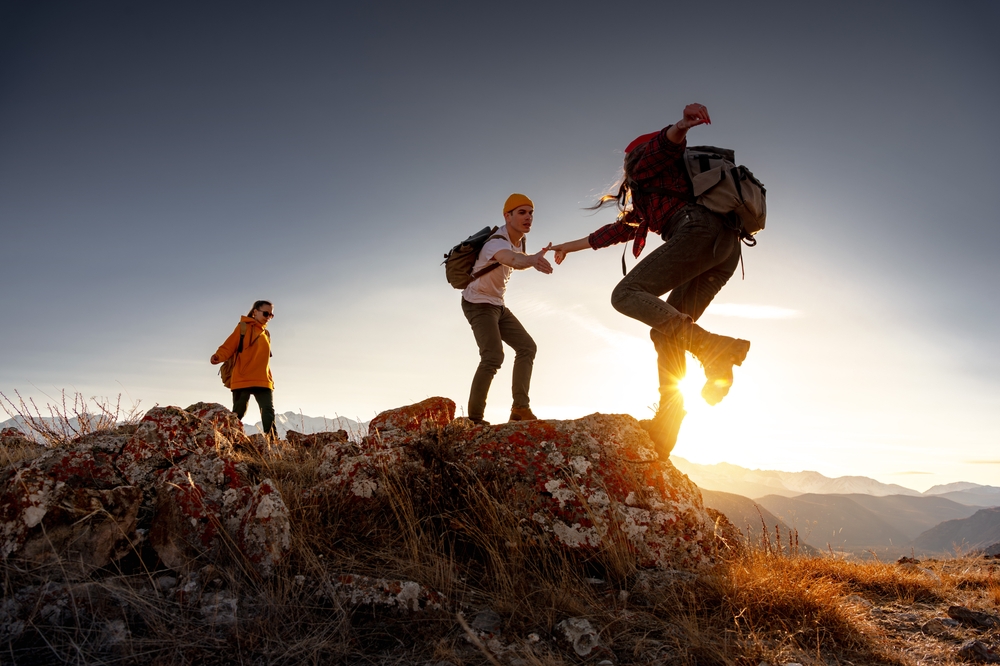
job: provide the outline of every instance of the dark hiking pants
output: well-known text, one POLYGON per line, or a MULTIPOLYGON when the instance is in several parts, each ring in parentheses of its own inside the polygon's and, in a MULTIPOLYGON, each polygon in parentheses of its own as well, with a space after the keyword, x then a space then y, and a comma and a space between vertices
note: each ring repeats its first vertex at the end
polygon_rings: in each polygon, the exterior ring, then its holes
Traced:
POLYGON ((480 353, 480 362, 473 379, 468 406, 468 417, 475 419, 482 419, 491 382, 504 359, 503 342, 515 350, 512 387, 513 407, 529 407, 529 388, 536 348, 534 341, 514 315, 506 307, 490 304, 472 303, 462 299, 463 311, 473 331, 480 353))
POLYGON ((678 402, 676 386, 685 373, 685 343, 679 338, 688 321, 697 321, 716 295, 734 273, 740 261, 740 243, 738 233, 727 219, 696 204, 679 210, 665 227, 669 235, 666 242, 637 264, 612 292, 612 305, 619 312, 647 324, 653 329, 650 334, 657 351, 661 399, 661 405, 678 402), (660 298, 669 291, 667 300, 660 298))
POLYGON ((273 390, 265 387, 249 387, 232 390, 233 398, 233 410, 241 420, 246 412, 251 395, 255 398, 261 413, 263 433, 278 436, 274 425, 275 415, 273 404, 273 390))

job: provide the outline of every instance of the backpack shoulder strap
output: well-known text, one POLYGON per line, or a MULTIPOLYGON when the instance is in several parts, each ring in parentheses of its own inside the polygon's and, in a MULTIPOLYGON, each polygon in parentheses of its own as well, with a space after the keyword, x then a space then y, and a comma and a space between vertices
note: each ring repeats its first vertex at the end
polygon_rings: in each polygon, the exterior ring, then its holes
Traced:
POLYGON ((247 324, 241 321, 239 326, 240 332, 240 337, 239 344, 237 349, 236 354, 242 353, 244 346, 244 338, 246 334, 247 330, 247 324))

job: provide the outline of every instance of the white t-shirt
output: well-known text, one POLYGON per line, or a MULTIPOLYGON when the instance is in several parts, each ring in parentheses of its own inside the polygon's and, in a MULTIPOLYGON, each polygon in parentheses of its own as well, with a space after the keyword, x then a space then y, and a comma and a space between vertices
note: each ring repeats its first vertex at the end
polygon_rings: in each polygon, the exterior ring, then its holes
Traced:
MULTIPOLYGON (((507 282, 513 270, 510 266, 501 265, 472 282, 463 290, 462 295, 464 299, 472 303, 486 303, 503 306, 507 282)), ((514 246, 510 241, 506 225, 501 225, 493 235, 503 237, 490 239, 483 247, 473 268, 474 273, 495 262, 493 258, 498 251, 510 250, 516 253, 523 254, 522 248, 514 246)))

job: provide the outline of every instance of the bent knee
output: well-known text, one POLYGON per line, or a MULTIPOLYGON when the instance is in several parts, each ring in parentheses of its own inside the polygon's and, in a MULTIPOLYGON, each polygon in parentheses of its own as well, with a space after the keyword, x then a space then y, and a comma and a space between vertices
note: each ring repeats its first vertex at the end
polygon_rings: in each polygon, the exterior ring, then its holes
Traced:
POLYGON ((537 351, 537 346, 533 339, 529 339, 522 343, 516 350, 516 356, 519 358, 525 358, 534 359, 537 351))
POLYGON ((629 315, 629 304, 631 297, 635 292, 635 289, 623 281, 618 284, 611 293, 611 305, 617 311, 622 314, 629 315))
POLYGON ((496 372, 501 367, 504 360, 504 354, 502 350, 498 351, 491 350, 480 354, 480 361, 479 368, 486 369, 496 372))

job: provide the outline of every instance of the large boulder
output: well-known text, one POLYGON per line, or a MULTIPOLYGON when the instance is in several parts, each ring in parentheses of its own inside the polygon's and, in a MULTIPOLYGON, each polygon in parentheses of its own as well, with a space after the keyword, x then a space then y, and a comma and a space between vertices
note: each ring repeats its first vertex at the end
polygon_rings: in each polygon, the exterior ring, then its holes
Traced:
POLYGON ((0 473, 0 555, 5 559, 12 556, 38 564, 59 561, 68 574, 103 566, 126 552, 135 535, 137 517, 142 498, 142 490, 128 484, 115 467, 112 455, 95 445, 115 446, 113 437, 91 437, 75 441, 75 446, 52 449, 32 460, 13 464, 0 473))
POLYGON ((218 432, 228 439, 231 444, 244 446, 249 443, 249 439, 245 434, 242 422, 234 412, 220 404, 216 403, 199 402, 189 406, 184 410, 198 418, 213 425, 218 432))
POLYGON ((234 544, 262 576, 269 576, 291 547, 291 523, 288 510, 274 482, 267 478, 257 484, 248 483, 245 467, 213 451, 204 453, 188 456, 172 467, 158 473, 155 510, 149 537, 152 546, 164 564, 175 571, 188 572, 217 559, 227 544, 234 544))
POLYGON ((369 437, 375 437, 400 439, 417 435, 448 425, 454 418, 456 406, 452 400, 440 397, 432 397, 415 404, 382 412, 369 423, 369 437))
MULTIPOLYGON (((144 501, 150 504, 149 541, 166 566, 185 572, 202 561, 215 561, 226 544, 234 544, 262 575, 269 575, 291 546, 289 513, 275 483, 268 479, 253 484, 244 465, 233 460, 230 443, 247 441, 234 413, 215 403, 195 403, 189 411, 174 407, 152 408, 137 425, 89 434, 27 460, 20 460, 0 470, 0 558, 15 557, 38 564, 58 561, 73 572, 106 565, 137 544, 137 519, 144 501)), ((5 433, 5 443, 14 442, 17 432, 5 433)))
POLYGON ((118 468, 132 484, 146 485, 154 481, 157 471, 165 469, 193 454, 205 453, 224 441, 224 436, 218 431, 213 423, 177 407, 155 407, 147 413, 117 459, 118 468))
POLYGON ((705 511, 698 488, 668 461, 660 461, 646 432, 631 416, 594 414, 577 420, 515 422, 492 427, 477 427, 466 419, 448 420, 454 413, 454 403, 441 397, 381 414, 372 421, 371 434, 358 447, 339 443, 325 446, 320 471, 326 489, 339 493, 346 509, 354 508, 359 520, 372 519, 376 505, 386 497, 381 486, 388 473, 404 481, 418 512, 422 501, 434 505, 433 512, 465 512, 470 485, 486 490, 498 504, 558 546, 585 555, 625 545, 635 556, 640 565, 668 569, 694 569, 712 562, 716 548, 714 518, 705 511))

